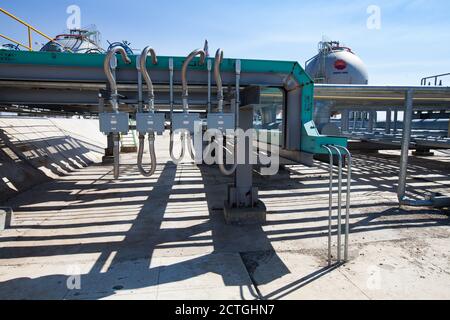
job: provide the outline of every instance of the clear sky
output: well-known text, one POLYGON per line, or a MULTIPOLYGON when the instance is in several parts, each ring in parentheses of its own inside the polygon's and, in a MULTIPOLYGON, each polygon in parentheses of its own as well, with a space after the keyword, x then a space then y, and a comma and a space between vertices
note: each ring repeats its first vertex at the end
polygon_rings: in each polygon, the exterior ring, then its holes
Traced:
MULTIPOLYGON (((291 0, 276 1, 260 0, 230 0, 226 1, 182 0, 41 0, 37 1, 23 0, 0 0, 1 7, 30 22, 39 29, 52 36, 65 30, 68 16, 66 12, 68 5, 80 6, 82 26, 95 24, 102 33, 103 42, 127 40, 137 49, 151 44, 160 55, 184 56, 197 47, 202 47, 205 37, 209 40, 212 54, 218 46, 223 48, 227 57, 298 61, 303 65, 306 60, 317 53, 317 43, 325 36, 329 39, 338 40, 352 48, 368 65, 371 84, 418 85, 423 76, 450 72, 450 0, 381 0, 337 1, 315 0, 311 1, 291 0), (381 8, 381 29, 370 29, 366 24, 371 15, 366 11, 371 4, 381 8)), ((26 30, 16 23, 12 23, 5 16, 0 16, 0 33, 26 41, 26 30)))

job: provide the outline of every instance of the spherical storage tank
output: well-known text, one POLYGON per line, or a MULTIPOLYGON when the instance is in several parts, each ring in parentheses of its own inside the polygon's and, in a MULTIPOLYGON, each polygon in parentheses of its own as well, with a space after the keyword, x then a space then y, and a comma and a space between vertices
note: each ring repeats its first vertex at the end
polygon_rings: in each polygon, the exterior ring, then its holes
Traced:
POLYGON ((306 71, 316 83, 333 84, 351 84, 368 85, 368 74, 367 69, 364 63, 350 48, 342 46, 337 42, 331 41, 329 42, 321 42, 319 45, 319 53, 308 61, 306 65, 306 71))

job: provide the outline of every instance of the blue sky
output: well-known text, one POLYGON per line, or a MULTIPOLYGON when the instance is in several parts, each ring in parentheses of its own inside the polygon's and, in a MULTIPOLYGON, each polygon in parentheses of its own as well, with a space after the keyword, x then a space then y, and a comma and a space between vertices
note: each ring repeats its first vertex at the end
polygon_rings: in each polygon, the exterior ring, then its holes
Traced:
MULTIPOLYGON (((39 29, 52 36, 65 31, 68 15, 65 11, 69 5, 78 5, 81 9, 82 26, 95 24, 102 33, 103 42, 129 40, 134 48, 142 48, 147 45, 152 45, 160 55, 187 55, 191 50, 202 46, 205 38, 209 39, 211 52, 220 46, 227 57, 298 61, 302 64, 317 52, 317 43, 325 36, 330 39, 338 40, 352 48, 367 63, 371 84, 418 85, 421 77, 450 71, 450 0, 409 0, 333 1, 317 0, 311 1, 289 0, 278 1, 258 0, 240 0, 216 1, 192 0, 188 1, 154 0, 94 0, 0 0, 1 7, 32 23, 39 29), (369 16, 367 9, 370 4, 381 7, 381 30, 368 30, 366 23, 369 16)), ((26 31, 20 25, 10 22, 5 16, 0 16, 0 32, 26 41, 26 31)))

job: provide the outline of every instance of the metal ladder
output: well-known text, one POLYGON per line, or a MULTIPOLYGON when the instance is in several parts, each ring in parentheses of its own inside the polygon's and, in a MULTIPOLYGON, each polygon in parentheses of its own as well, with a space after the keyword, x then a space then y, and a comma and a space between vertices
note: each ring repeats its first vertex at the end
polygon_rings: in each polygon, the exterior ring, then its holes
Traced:
POLYGON ((338 206, 337 210, 338 214, 337 219, 337 264, 347 263, 349 259, 349 245, 350 223, 351 190, 352 172, 352 165, 353 159, 349 150, 344 147, 336 145, 325 145, 322 147, 328 151, 330 161, 329 166, 330 179, 329 192, 329 202, 328 247, 328 265, 331 266, 333 261, 332 256, 332 245, 333 223, 333 203, 334 175, 334 156, 337 155, 339 160, 338 171, 338 206), (342 211, 343 161, 345 157, 348 157, 347 174, 346 206, 345 223, 345 230, 343 230, 342 211), (345 232, 344 251, 344 259, 342 259, 342 233, 345 232))

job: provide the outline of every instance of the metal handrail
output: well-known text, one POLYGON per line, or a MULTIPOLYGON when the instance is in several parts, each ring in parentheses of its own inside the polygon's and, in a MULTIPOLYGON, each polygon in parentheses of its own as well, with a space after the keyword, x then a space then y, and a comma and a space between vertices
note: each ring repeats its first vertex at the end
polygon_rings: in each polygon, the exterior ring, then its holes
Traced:
POLYGON ((334 174, 333 151, 327 146, 322 146, 323 148, 327 150, 330 157, 329 171, 330 175, 329 196, 329 211, 328 232, 328 265, 331 266, 332 264, 332 226, 333 204, 333 192, 334 178, 334 174))
MULTIPOLYGON (((426 85, 427 80, 432 79, 434 79, 435 84, 433 85, 438 86, 438 79, 445 76, 450 76, 450 73, 446 73, 444 74, 435 75, 427 77, 421 79, 421 84, 422 86, 426 86, 427 84, 426 85)), ((441 83, 440 86, 442 85, 441 83)))
MULTIPOLYGON (((4 13, 6 15, 14 20, 27 27, 28 35, 28 46, 18 41, 6 36, 2 34, 0 34, 0 38, 1 37, 18 45, 30 51, 33 51, 32 35, 32 31, 40 35, 45 38, 51 42, 53 42, 57 43, 54 38, 52 38, 49 36, 38 30, 26 22, 19 18, 15 16, 11 13, 2 8, 0 8, 0 12, 4 13)), ((68 48, 67 48, 63 46, 64 49, 70 49, 68 48)))
POLYGON ((348 155, 347 172, 347 183, 346 206, 346 217, 345 234, 344 257, 344 261, 348 261, 349 257, 349 245, 350 223, 350 216, 351 194, 352 171, 353 159, 351 152, 346 148, 342 146, 337 145, 334 147, 336 147, 342 150, 348 155))
POLYGON ((329 172, 330 176, 329 187, 329 204, 328 239, 328 265, 332 266, 332 231, 333 209, 333 198, 334 176, 334 155, 336 154, 339 160, 338 175, 338 209, 337 252, 337 264, 345 263, 349 261, 349 245, 350 223, 351 190, 352 174, 352 166, 353 160, 350 151, 345 147, 337 145, 324 145, 321 147, 328 151, 329 159, 329 172), (345 227, 344 258, 342 260, 342 195, 343 157, 348 154, 347 179, 346 202, 345 227))

